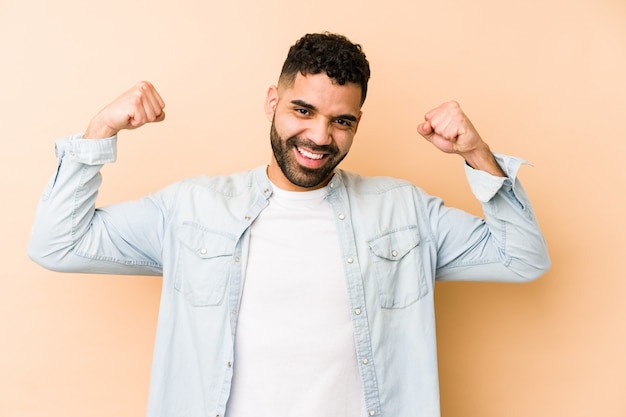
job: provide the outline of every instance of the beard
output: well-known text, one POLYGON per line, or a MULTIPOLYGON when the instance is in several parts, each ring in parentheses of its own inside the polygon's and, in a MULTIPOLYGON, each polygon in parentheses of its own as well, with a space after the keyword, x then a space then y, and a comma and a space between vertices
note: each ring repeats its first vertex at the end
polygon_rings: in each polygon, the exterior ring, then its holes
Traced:
POLYGON ((311 141, 294 136, 284 140, 277 132, 274 121, 272 121, 270 133, 271 146, 278 165, 285 177, 294 185, 305 188, 313 188, 318 186, 328 179, 329 179, 337 165, 345 158, 346 154, 341 155, 339 149, 335 144, 320 146, 311 141), (303 147, 314 152, 323 152, 327 154, 325 163, 319 168, 312 169, 299 164, 293 153, 296 147, 303 147))

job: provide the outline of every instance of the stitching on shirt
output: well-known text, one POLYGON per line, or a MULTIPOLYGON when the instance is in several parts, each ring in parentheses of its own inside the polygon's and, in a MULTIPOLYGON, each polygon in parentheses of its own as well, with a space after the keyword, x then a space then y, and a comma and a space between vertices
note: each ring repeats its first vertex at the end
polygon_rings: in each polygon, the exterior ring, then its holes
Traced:
POLYGON ((200 231, 222 236, 226 237, 234 241, 238 240, 235 234, 224 232, 226 231, 210 228, 209 228, 199 223, 192 221, 183 221, 181 226, 188 226, 200 231))
POLYGON ((147 261, 128 260, 124 260, 110 256, 105 256, 93 255, 78 251, 74 251, 74 254, 83 258, 100 261, 111 262, 123 265, 136 266, 146 266, 158 269, 162 269, 162 265, 158 263, 147 261))
POLYGON ((71 236, 75 238, 77 225, 76 220, 79 203, 79 194, 83 191, 84 187, 84 178, 87 168, 84 164, 80 169, 79 181, 74 193, 74 203, 71 218, 71 236))
POLYGON ((368 239, 367 241, 370 242, 382 237, 390 235, 398 232, 410 230, 409 231, 415 230, 418 235, 419 238, 420 232, 419 228, 417 224, 410 224, 408 225, 394 228, 390 230, 386 230, 385 232, 378 234, 368 239))

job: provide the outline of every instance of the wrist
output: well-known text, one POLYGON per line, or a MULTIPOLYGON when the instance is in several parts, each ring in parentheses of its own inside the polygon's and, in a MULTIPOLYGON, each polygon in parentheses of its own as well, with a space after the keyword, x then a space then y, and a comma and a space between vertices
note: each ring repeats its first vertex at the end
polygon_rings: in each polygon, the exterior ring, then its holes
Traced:
POLYGON ((92 119, 84 133, 83 136, 84 139, 103 139, 111 137, 117 134, 120 131, 110 127, 101 119, 100 115, 98 115, 92 119))
POLYGON ((497 162, 489 147, 486 144, 481 148, 469 153, 461 155, 469 166, 474 169, 483 171, 495 176, 506 177, 506 175, 497 162))

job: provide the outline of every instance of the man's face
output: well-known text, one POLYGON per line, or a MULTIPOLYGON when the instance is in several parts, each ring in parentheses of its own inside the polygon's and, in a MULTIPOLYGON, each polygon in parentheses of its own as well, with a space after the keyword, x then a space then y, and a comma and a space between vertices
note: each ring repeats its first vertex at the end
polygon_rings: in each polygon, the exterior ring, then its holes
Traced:
POLYGON ((304 191, 323 187, 328 183, 335 168, 347 154, 351 146, 361 115, 360 107, 361 89, 358 84, 350 83, 343 85, 335 84, 326 73, 311 75, 297 75, 292 86, 281 85, 270 87, 265 104, 267 117, 272 123, 270 134, 273 156, 268 172, 270 180, 283 189, 294 191, 304 191))

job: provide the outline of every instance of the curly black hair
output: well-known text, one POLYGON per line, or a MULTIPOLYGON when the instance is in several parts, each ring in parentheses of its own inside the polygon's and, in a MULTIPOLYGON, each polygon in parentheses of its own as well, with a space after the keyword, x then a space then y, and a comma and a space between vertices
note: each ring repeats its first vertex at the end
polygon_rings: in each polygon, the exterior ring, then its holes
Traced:
POLYGON ((369 64, 360 45, 353 43, 342 35, 325 32, 324 33, 306 34, 291 47, 282 68, 279 81, 292 85, 298 72, 303 75, 325 73, 340 85, 344 85, 346 82, 359 84, 361 88, 361 105, 366 99, 368 81, 370 77, 370 71, 369 64))

